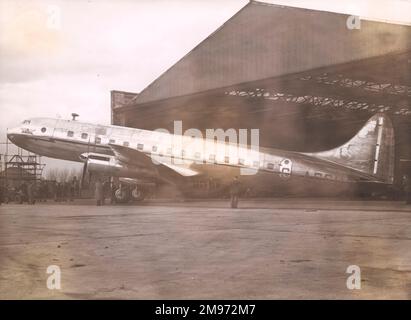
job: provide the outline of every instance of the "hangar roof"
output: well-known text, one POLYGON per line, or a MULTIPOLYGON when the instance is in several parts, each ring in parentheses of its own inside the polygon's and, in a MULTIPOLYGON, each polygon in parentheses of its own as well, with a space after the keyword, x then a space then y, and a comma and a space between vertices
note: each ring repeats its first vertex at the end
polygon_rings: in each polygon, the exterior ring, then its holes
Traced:
POLYGON ((313 69, 365 59, 383 55, 411 50, 411 26, 361 20, 361 30, 347 28, 348 15, 269 4, 255 1, 251 1, 223 25, 141 92, 134 100, 132 104, 137 105, 175 97, 183 96, 242 83, 301 72, 313 69))

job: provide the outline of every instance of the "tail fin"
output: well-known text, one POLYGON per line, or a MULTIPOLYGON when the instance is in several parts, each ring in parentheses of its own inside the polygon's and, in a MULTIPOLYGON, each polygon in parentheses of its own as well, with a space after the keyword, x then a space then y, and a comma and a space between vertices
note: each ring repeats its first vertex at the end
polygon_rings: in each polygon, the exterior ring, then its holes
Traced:
POLYGON ((382 113, 378 113, 369 119, 363 127, 353 138, 343 145, 332 150, 310 154, 312 156, 338 164, 373 176, 378 181, 385 183, 392 184, 394 180, 394 165, 395 157, 394 150, 395 146, 394 131, 392 123, 388 116, 382 113))

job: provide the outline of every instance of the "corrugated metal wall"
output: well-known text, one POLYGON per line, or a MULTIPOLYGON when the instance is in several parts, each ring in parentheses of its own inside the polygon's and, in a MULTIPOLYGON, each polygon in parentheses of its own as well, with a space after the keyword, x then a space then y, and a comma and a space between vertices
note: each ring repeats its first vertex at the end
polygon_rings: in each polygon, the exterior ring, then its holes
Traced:
POLYGON ((360 30, 351 30, 347 28, 347 15, 273 5, 254 2, 250 2, 232 18, 173 66, 144 90, 140 94, 136 101, 137 104, 205 91, 230 85, 303 71, 312 69, 411 49, 411 27, 380 22, 362 21, 360 30))

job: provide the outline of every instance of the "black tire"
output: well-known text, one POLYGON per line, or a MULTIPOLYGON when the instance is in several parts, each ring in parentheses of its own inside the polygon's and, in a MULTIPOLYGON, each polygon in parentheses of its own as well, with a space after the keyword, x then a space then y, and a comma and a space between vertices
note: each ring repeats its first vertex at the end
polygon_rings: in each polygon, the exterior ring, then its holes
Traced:
POLYGON ((128 203, 131 197, 129 190, 125 189, 119 190, 121 189, 117 189, 115 192, 115 202, 118 203, 128 203))
POLYGON ((144 191, 140 188, 137 188, 137 187, 133 189, 131 193, 131 198, 132 196, 133 201, 137 201, 139 202, 144 200, 145 199, 145 195, 144 191))

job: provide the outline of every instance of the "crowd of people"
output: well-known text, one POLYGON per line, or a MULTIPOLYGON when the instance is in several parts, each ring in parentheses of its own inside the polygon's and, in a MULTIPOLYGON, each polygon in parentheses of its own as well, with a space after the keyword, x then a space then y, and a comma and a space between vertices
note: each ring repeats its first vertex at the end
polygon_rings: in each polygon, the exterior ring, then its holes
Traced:
POLYGON ((0 203, 5 202, 10 202, 34 204, 37 202, 45 202, 48 200, 53 200, 57 202, 67 201, 71 201, 81 196, 81 191, 80 184, 76 176, 70 181, 63 182, 49 181, 41 181, 33 180, 23 181, 16 187, 5 185, 0 186, 0 203))
MULTIPOLYGON (((12 186, 0 184, 0 204, 12 202, 21 204, 25 203, 33 205, 37 202, 45 202, 49 200, 57 202, 71 202, 82 197, 81 184, 75 175, 70 181, 58 182, 59 181, 31 180, 23 181, 16 186, 12 186)), ((115 204, 115 193, 118 187, 115 183, 111 183, 110 179, 104 180, 98 178, 95 183, 94 196, 97 201, 97 205, 105 205, 105 198, 109 198, 111 204, 115 204)))
MULTIPOLYGON (((9 202, 34 204, 37 202, 44 202, 48 200, 53 200, 57 202, 68 202, 81 197, 81 186, 79 181, 75 175, 70 181, 63 182, 49 181, 23 181, 19 186, 14 188, 0 184, 0 204, 9 202)), ((109 179, 105 180, 98 177, 95 183, 94 196, 96 200, 96 205, 100 206, 105 204, 105 199, 110 197, 110 204, 116 203, 116 191, 122 188, 121 184, 117 185, 109 179)), ((240 181, 236 176, 230 184, 230 203, 232 208, 237 208, 242 188, 240 181)), ((407 204, 411 204, 411 178, 407 175, 402 176, 402 190, 403 198, 407 204)))

